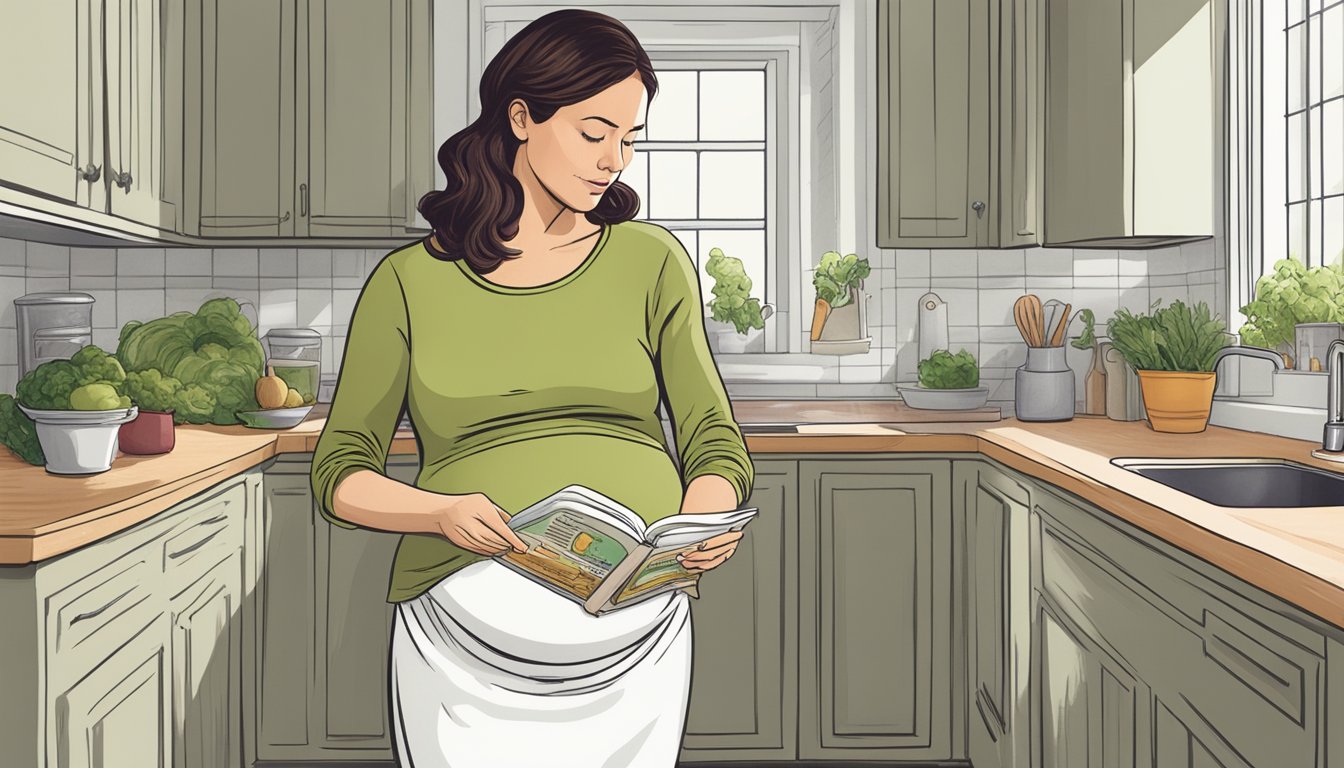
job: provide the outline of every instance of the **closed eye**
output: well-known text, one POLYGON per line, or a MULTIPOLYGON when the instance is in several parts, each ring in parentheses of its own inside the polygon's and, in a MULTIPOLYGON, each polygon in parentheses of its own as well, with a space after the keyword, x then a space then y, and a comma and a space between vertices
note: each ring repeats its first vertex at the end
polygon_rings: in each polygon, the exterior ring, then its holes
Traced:
MULTIPOLYGON (((604 137, 593 137, 589 136, 581 131, 581 135, 588 141, 592 143, 600 143, 604 137)), ((621 142, 626 146, 632 146, 636 142, 630 141, 621 142)))

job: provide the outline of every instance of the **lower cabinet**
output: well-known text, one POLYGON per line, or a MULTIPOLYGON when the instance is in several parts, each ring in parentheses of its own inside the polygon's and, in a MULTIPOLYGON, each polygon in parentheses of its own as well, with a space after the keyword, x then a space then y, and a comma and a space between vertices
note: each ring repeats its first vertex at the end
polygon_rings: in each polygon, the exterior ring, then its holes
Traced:
POLYGON ((948 759, 952 754, 951 701, 952 536, 950 514, 950 460, 838 459, 800 461, 799 556, 799 759, 929 760, 948 759))
MULTIPOLYGON (((256 696, 244 707, 252 759, 265 761, 344 760, 392 760, 388 666, 393 606, 386 601, 389 576, 399 536, 361 529, 344 529, 328 524, 316 510, 310 484, 311 454, 282 455, 265 473, 265 499, 257 545, 263 565, 258 576, 247 676, 254 681, 256 696)), ((386 465, 390 477, 413 484, 418 467, 415 457, 392 456, 386 465)))

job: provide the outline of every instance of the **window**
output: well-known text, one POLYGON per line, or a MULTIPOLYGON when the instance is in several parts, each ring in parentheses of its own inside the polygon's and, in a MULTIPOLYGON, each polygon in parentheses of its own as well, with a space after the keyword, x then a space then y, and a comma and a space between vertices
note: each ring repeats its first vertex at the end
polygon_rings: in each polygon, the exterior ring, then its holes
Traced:
POLYGON ((776 220, 770 209, 774 196, 769 192, 776 176, 771 166, 774 120, 768 119, 775 105, 767 84, 773 77, 772 61, 735 60, 718 62, 654 59, 660 88, 649 108, 645 130, 630 167, 623 172, 622 179, 639 193, 642 205, 637 217, 671 229, 697 262, 704 301, 710 300, 713 281, 703 270, 712 248, 720 248, 726 256, 740 258, 752 283, 752 295, 766 304, 777 301, 773 262, 776 249, 770 239, 776 220))
POLYGON ((1324 0, 1262 0, 1260 10, 1262 40, 1261 97, 1262 238, 1257 263, 1250 264, 1250 280, 1270 270, 1275 261, 1288 255, 1312 267, 1335 262, 1344 252, 1344 2, 1324 0))

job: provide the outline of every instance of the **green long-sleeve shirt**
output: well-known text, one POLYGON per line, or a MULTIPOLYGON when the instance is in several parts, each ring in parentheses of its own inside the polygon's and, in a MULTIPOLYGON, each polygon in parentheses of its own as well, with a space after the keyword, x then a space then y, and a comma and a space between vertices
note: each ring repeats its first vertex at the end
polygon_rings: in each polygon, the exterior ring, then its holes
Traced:
MULTIPOLYGON (((569 484, 583 484, 620 501, 649 522, 680 512, 684 484, 701 475, 717 474, 732 482, 740 504, 749 494, 754 471, 706 342, 696 269, 688 254, 674 235, 657 225, 633 221, 606 227, 582 266, 560 280, 538 287, 516 288, 497 285, 474 273, 464 261, 437 260, 420 242, 391 252, 373 270, 356 303, 329 417, 315 449, 310 481, 322 515, 337 526, 357 527, 333 513, 332 498, 338 482, 360 468, 383 473, 391 439, 404 407, 413 422, 422 464, 415 487, 443 494, 483 493, 511 515, 569 484), (665 396, 682 466, 680 475, 669 453, 656 409, 665 396)), ((396 552, 388 601, 411 600, 457 569, 487 557, 461 548, 439 535, 406 534, 396 552)))

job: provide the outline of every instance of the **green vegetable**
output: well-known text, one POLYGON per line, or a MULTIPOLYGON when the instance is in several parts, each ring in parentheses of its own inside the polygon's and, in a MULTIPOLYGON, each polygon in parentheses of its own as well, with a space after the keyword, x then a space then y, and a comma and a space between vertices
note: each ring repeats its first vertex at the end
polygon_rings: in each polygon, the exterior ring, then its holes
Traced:
POLYGON ((1344 322, 1344 264, 1339 263, 1308 269, 1298 259, 1290 258, 1276 262, 1273 272, 1257 280, 1255 299, 1240 309, 1248 320, 1239 330, 1243 344, 1273 349, 1286 344, 1290 349, 1295 341, 1295 325, 1299 323, 1326 322, 1344 322))
POLYGON ((111 410, 121 408, 129 408, 131 404, 130 398, 124 395, 120 395, 112 385, 104 382, 94 382, 75 389, 69 396, 71 407, 76 410, 90 411, 101 410, 111 410))
POLYGON ((953 389, 978 387, 979 381, 979 373, 975 359, 970 353, 963 349, 954 356, 946 350, 937 350, 927 359, 918 363, 918 378, 921 386, 931 389, 953 389))
POLYGON ((851 303, 850 289, 858 286, 861 280, 869 276, 871 270, 867 258, 861 259, 854 253, 841 257, 837 251, 831 251, 824 254, 813 275, 813 282, 817 297, 824 300, 834 309, 851 303))
MULTIPOLYGON (((127 374, 125 390, 128 396, 144 411, 166 412, 175 409, 177 394, 183 389, 179 379, 163 375, 158 369, 148 369, 144 371, 134 371, 127 374)), ((210 408, 213 412, 213 403, 210 408)))
POLYGON ((144 323, 133 321, 122 327, 117 354, 128 372, 158 371, 162 377, 176 379, 182 388, 176 396, 175 423, 211 423, 223 425, 239 423, 235 411, 260 408, 255 399, 255 382, 264 372, 264 354, 251 323, 241 315, 237 302, 229 297, 205 301, 196 313, 181 312, 144 323))
POLYGON ((739 334, 745 334, 750 329, 764 329, 764 321, 761 304, 758 299, 750 297, 752 283, 744 268, 741 259, 725 256, 722 250, 718 247, 710 249, 710 256, 705 265, 705 271, 716 280, 712 290, 714 298, 706 305, 711 311, 711 318, 720 322, 731 322, 739 334))
POLYGON ((34 422, 18 409, 15 398, 7 393, 0 395, 0 441, 14 453, 29 464, 45 465, 45 458, 37 436, 34 422))
POLYGON ((1089 349, 1096 343, 1095 332, 1095 317, 1092 309, 1082 309, 1079 313, 1085 325, 1083 333, 1076 339, 1071 342, 1071 346, 1080 349, 1089 349))
POLYGON ((1212 371, 1214 358, 1219 350, 1228 345, 1230 335, 1225 332, 1222 321, 1211 316, 1208 307, 1203 301, 1191 308, 1178 300, 1165 309, 1155 309, 1152 314, 1135 316, 1126 309, 1119 309, 1108 324, 1109 335, 1116 349, 1137 370, 1204 372, 1212 371))
POLYGON ((68 360, 57 360, 49 361, 28 372, 16 387, 16 399, 31 409, 67 410, 72 408, 71 394, 80 387, 96 383, 108 384, 119 393, 124 383, 125 373, 119 361, 94 345, 86 345, 68 360))

